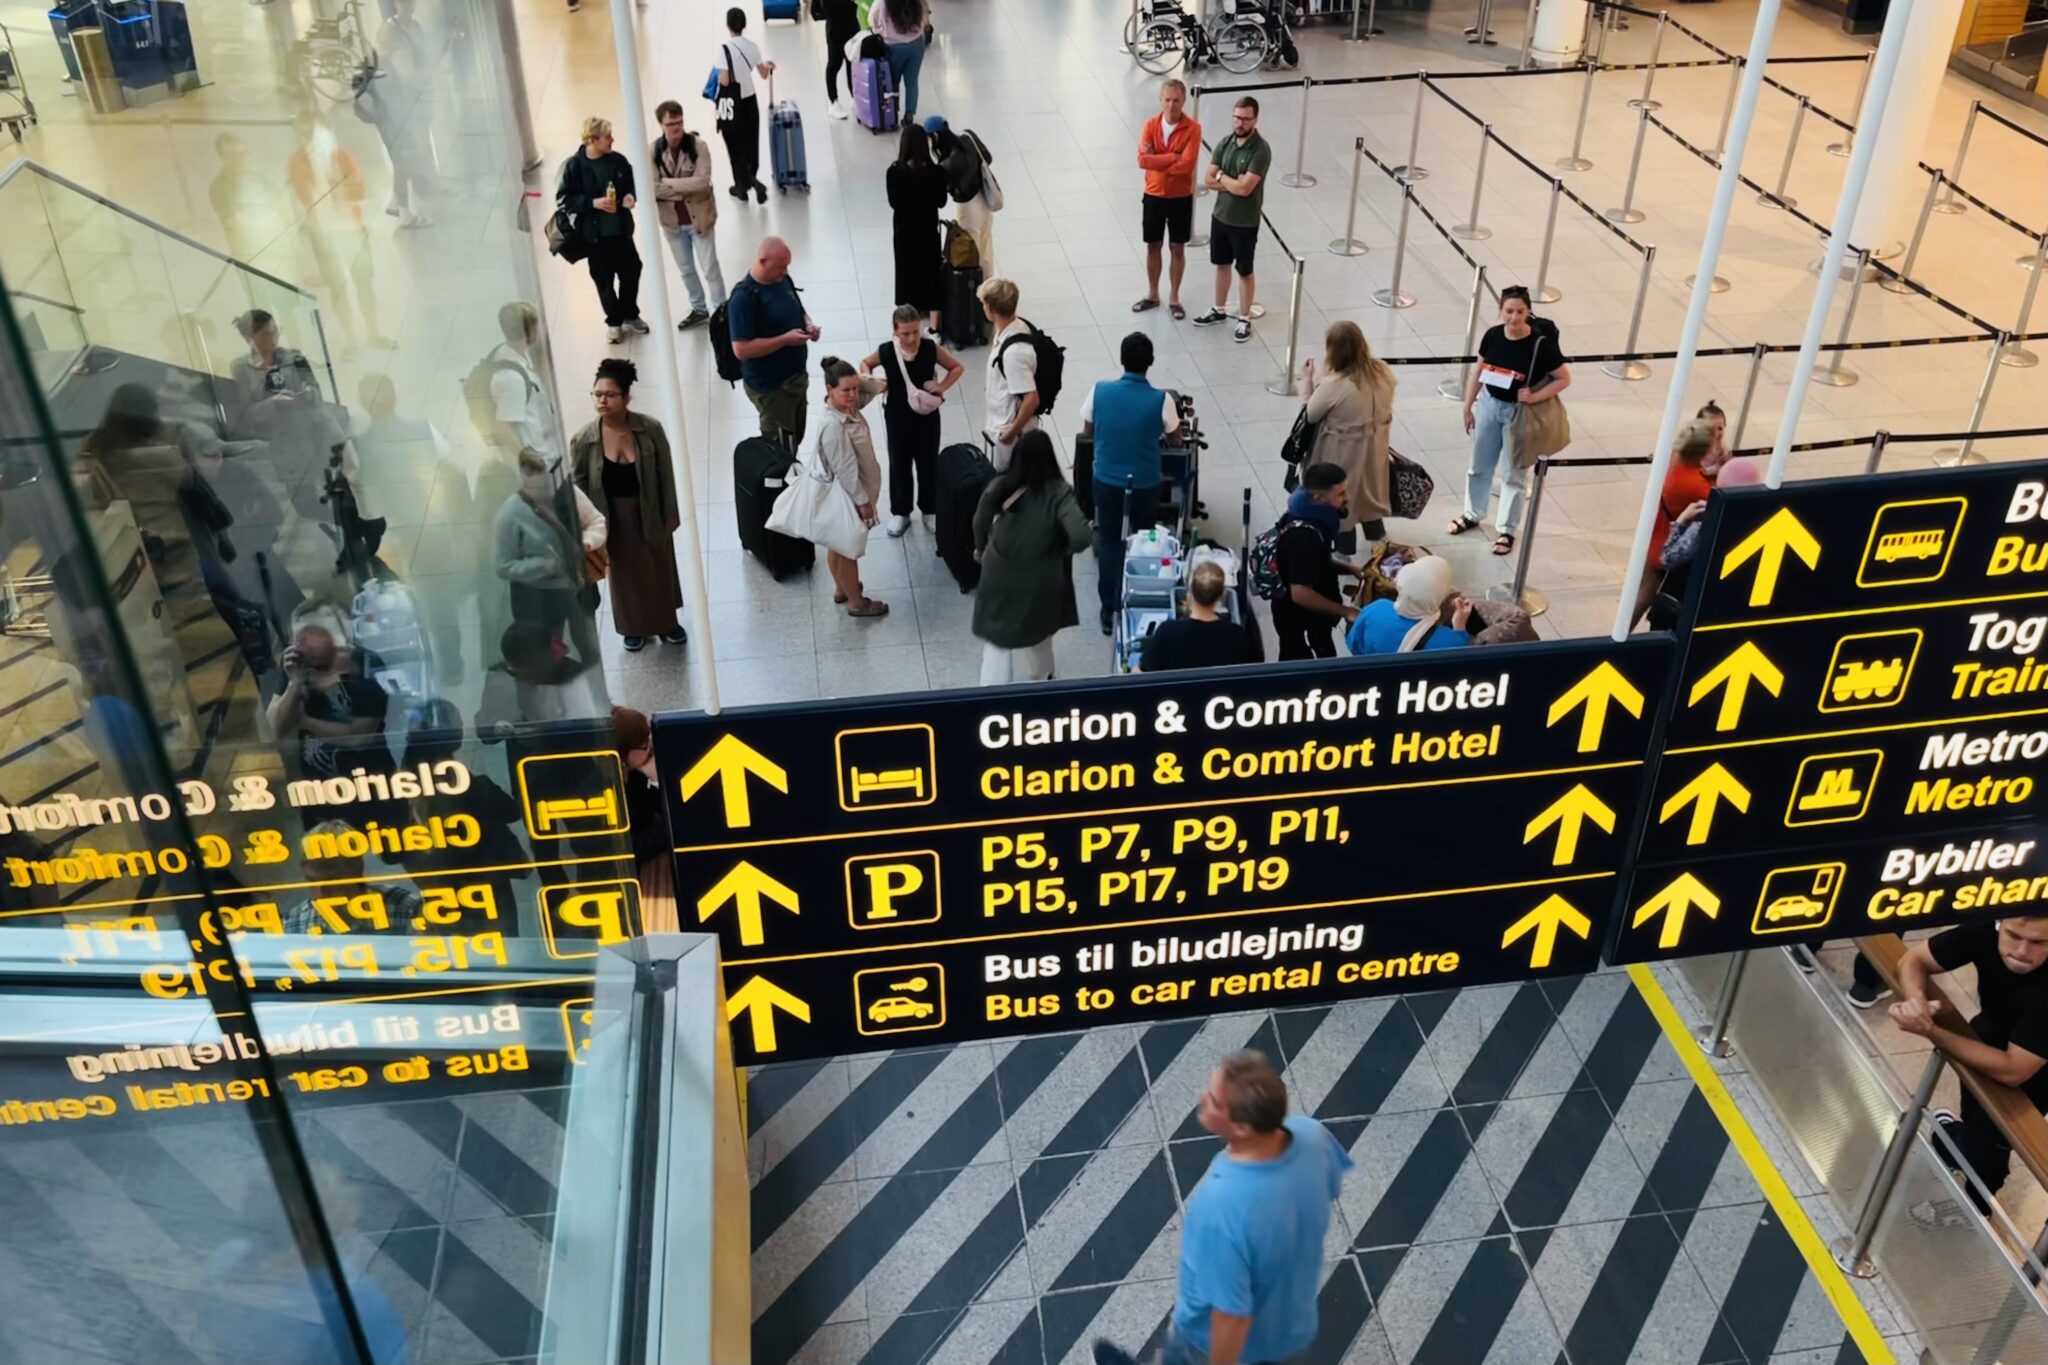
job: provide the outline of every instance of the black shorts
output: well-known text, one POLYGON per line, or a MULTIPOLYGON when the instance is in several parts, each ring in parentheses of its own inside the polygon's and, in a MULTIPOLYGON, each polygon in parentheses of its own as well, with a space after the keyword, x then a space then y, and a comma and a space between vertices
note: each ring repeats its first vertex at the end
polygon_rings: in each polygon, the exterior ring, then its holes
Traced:
POLYGON ((1177 245, 1186 244, 1192 235, 1193 196, 1168 198, 1147 194, 1142 197, 1142 239, 1149 247, 1167 239, 1177 245))
POLYGON ((1212 218, 1210 245, 1210 261, 1215 266, 1234 266, 1240 276, 1251 276, 1254 272, 1254 255, 1259 227, 1231 225, 1212 218))

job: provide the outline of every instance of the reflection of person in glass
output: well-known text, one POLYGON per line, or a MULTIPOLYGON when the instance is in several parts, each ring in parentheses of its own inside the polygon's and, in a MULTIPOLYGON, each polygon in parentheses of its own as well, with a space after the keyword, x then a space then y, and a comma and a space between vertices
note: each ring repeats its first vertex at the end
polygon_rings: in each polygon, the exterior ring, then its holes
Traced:
POLYGON ((566 628, 579 659, 586 664, 598 663, 600 655, 593 615, 597 595, 589 555, 603 551, 608 533, 605 518, 575 484, 562 480, 536 451, 520 452, 521 488, 499 508, 493 523, 498 575, 510 584, 510 603, 514 622, 530 625, 558 641, 566 628))
POLYGON ((230 255, 244 262, 251 262, 284 235, 287 226, 282 199, 275 177, 252 165, 248 144, 240 135, 231 132, 219 134, 214 145, 221 166, 208 186, 208 201, 221 224, 230 255))
POLYGON ((229 415, 232 436, 268 441, 277 476, 284 483, 291 504, 308 519, 325 519, 320 497, 326 464, 346 437, 323 406, 317 376, 305 354, 284 344, 276 316, 258 307, 235 318, 235 326, 250 348, 229 367, 235 405, 229 415))
MULTIPOLYGON (((267 715, 273 734, 295 754, 300 775, 310 778, 346 776, 359 766, 372 773, 389 774, 396 766, 384 733, 391 700, 388 692, 357 670, 353 652, 328 624, 301 620, 281 658, 286 687, 268 706, 267 715)), ((384 819, 388 802, 376 807, 377 818, 384 819)))
POLYGON ((508 868, 528 863, 530 856, 516 831, 524 827, 522 806, 495 779, 479 770, 483 754, 464 751, 467 738, 463 713, 451 702, 437 698, 421 704, 418 722, 405 736, 404 762, 407 769, 451 759, 463 761, 470 770, 468 789, 458 794, 434 793, 410 801, 409 822, 424 825, 434 818, 463 813, 477 820, 480 841, 472 848, 419 851, 402 854, 403 867, 419 882, 443 873, 455 885, 454 874, 463 873, 459 884, 487 883, 492 889, 497 911, 495 919, 467 910, 461 933, 483 928, 513 932, 516 897, 512 877, 529 878, 530 869, 482 874, 466 873, 472 867, 508 868))
POLYGON ((627 812, 643 907, 643 921, 646 932, 676 932, 679 928, 671 874, 673 846, 656 764, 651 720, 644 712, 614 705, 611 710, 615 750, 623 767, 627 812))
POLYGON ((376 128, 392 165, 393 190, 385 212, 398 218, 400 228, 421 228, 433 225, 428 213, 438 174, 432 142, 432 77, 437 57, 427 33, 415 17, 415 0, 393 0, 389 16, 374 37, 376 67, 355 100, 376 128))
MULTIPOLYGON (((400 935, 419 931, 414 923, 421 910, 421 894, 408 883, 388 879, 364 886, 366 863, 364 855, 337 853, 329 858, 302 857, 303 880, 315 883, 301 898, 285 903, 280 917, 284 933, 305 934, 317 929, 324 933, 390 933, 400 935), (352 898, 371 891, 382 897, 384 913, 381 925, 373 911, 359 916, 350 909, 330 906, 324 915, 314 899, 352 898)), ((329 819, 310 826, 307 837, 343 841, 362 833, 354 824, 342 819, 329 819)))
POLYGON ((338 323, 345 350, 351 348, 357 334, 351 302, 351 284, 370 345, 389 350, 397 343, 381 332, 376 294, 371 274, 370 241, 362 212, 368 189, 355 155, 339 142, 330 126, 316 110, 301 111, 293 123, 301 143, 287 164, 287 176, 298 203, 306 215, 304 228, 330 313, 338 323))

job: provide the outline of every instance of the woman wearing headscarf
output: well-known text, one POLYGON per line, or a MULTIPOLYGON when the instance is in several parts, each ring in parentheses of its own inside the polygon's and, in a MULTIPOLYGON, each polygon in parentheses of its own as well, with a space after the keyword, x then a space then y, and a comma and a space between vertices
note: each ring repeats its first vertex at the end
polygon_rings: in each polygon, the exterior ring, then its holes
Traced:
POLYGON ((1375 600, 1362 611, 1347 633, 1347 647, 1352 655, 1411 652, 1462 647, 1472 643, 1468 628, 1474 605, 1452 587, 1450 565, 1442 557, 1426 556, 1406 564, 1395 577, 1396 598, 1375 600), (1450 610, 1446 621, 1444 608, 1448 601, 1450 610))

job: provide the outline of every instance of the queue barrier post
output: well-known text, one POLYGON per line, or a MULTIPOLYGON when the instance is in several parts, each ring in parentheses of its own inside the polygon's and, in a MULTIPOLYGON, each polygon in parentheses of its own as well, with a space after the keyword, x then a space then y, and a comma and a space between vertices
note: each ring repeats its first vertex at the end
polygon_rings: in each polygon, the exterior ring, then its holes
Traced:
POLYGON ((1532 618, 1544 615, 1550 604, 1546 595, 1526 586, 1538 518, 1543 501, 1550 461, 1548 457, 1539 457, 1536 461, 1530 495, 1529 509, 1522 528, 1518 558, 1512 584, 1496 585, 1486 592, 1487 601, 1520 606, 1532 618))
POLYGON ((1288 342, 1283 368, 1277 379, 1266 386, 1266 392, 1286 397, 1294 392, 1294 378, 1297 361, 1300 324, 1304 286, 1305 261, 1297 258, 1293 262, 1293 278, 1290 292, 1288 342))
POLYGON ((1728 134, 1746 60, 1738 55, 1730 61, 1731 76, 1722 111, 1715 144, 1708 152, 1718 166, 1726 155, 1728 134))
POLYGON ((1862 472, 1867 475, 1877 473, 1892 434, 1887 430, 1880 429, 1873 434, 1870 452, 1862 472))
POLYGON ((1775 189, 1758 195, 1758 203, 1767 208, 1795 208, 1798 201, 1785 193, 1798 148, 1801 131, 1810 103, 1808 97, 1802 94, 1798 98, 1797 105, 1775 189))
POLYGON ((1969 150, 1975 126, 1984 105, 1980 98, 1972 101, 1959 142, 1957 150, 1947 174, 1950 190, 1935 206, 1935 211, 1949 215, 1962 215, 1966 210, 1966 204, 1954 194, 1954 188, 1959 186, 1960 179, 1969 150))
MULTIPOLYGON (((1866 56, 1853 106, 1856 122, 1860 125, 1862 111, 1876 54, 1872 49, 1866 56)), ((1828 155, 1845 159, 1853 153, 1856 129, 1852 128, 1844 136, 1842 141, 1828 145, 1825 149, 1828 155)))
POLYGON ((1301 82, 1301 108, 1300 125, 1298 130, 1296 163, 1293 171, 1281 177, 1280 183, 1291 188, 1311 188, 1317 185, 1317 178, 1305 172, 1306 136, 1310 118, 1310 101, 1313 85, 1311 78, 1304 77, 1301 82))
POLYGON ((1732 1016, 1749 959, 1749 952, 1738 951, 1730 954, 1711 1019, 1696 1036, 1701 1047, 1710 1057, 1725 1058, 1733 1055, 1734 1049, 1728 1037, 1732 1016))
POLYGON ((1377 0, 1354 0, 1351 32, 1349 37, 1354 41, 1368 41, 1372 38, 1384 35, 1384 30, 1376 26, 1376 12, 1377 0), (1363 14, 1363 25, 1361 28, 1361 14, 1363 14))
POLYGON ((1534 301, 1546 305, 1557 302, 1563 297, 1560 291, 1547 283, 1547 279, 1559 209, 1563 194, 1563 180, 1553 176, 1544 236, 1540 254, 1534 301))
POLYGON ((1984 457, 1975 453, 1974 442, 1986 412, 2004 350, 2010 341, 2010 333, 2000 332, 1997 336, 1974 404, 1965 439, 1960 447, 1942 449, 1936 452, 1932 462, 1938 467, 1958 467, 1966 465, 1989 463, 1984 457))
POLYGON ((1416 298, 1402 292, 1400 287, 1405 259, 1410 213, 1413 202, 1413 186, 1403 181, 1401 188, 1402 204, 1397 226, 1397 237, 1390 286, 1375 292, 1372 297, 1376 305, 1387 308, 1403 309, 1415 306, 1416 298))
POLYGON ((1727 444, 1730 449, 1741 449, 1744 435, 1761 373, 1761 369, 1769 348, 1767 343, 1759 341, 1753 346, 1750 365, 1734 423, 1727 444))
POLYGON ((1481 225, 1479 219, 1489 143, 1492 137, 1490 125, 1482 124, 1480 128, 1480 144, 1476 166, 1470 214, 1466 223, 1453 225, 1448 229, 1452 236, 1469 241, 1483 241, 1492 238, 1491 230, 1481 225))
MULTIPOLYGON (((1715 274, 1709 282, 1709 293, 1714 294, 1721 294, 1729 291, 1731 284, 1725 277, 1715 274)), ((1684 277, 1684 286, 1689 289, 1693 288, 1697 282, 1697 272, 1684 277)))
POLYGON ((1895 277, 1889 275, 1880 280, 1880 287, 1894 293, 1905 294, 1916 292, 1909 284, 1910 277, 1930 222, 1930 214, 1939 209, 1939 194, 1946 183, 1946 175, 1938 169, 1932 173, 1912 235, 1895 277))
POLYGON ((1586 79, 1583 85, 1571 155, 1554 163, 1557 169, 1568 172, 1582 172, 1593 168, 1593 162, 1583 157, 1583 142, 1594 86, 1600 68, 1598 56, 1586 58, 1586 79))
POLYGON ((1655 111, 1663 108, 1660 102, 1651 97, 1662 45, 1669 20, 1668 11, 1660 11, 1648 61, 1646 65, 1642 95, 1638 98, 1628 101, 1629 107, 1644 111, 1655 111))
POLYGON ((1417 162, 1424 104, 1429 89, 1429 77, 1427 71, 1421 71, 1417 73, 1416 102, 1413 114, 1409 147, 1406 163, 1393 168, 1393 174, 1406 183, 1428 178, 1429 172, 1417 162))
POLYGON ((1492 35, 1491 23, 1493 0, 1480 0, 1474 27, 1463 30, 1469 44, 1491 46, 1497 42, 1492 35))
MULTIPOLYGON (((1199 127, 1200 117, 1201 86, 1197 83, 1190 83, 1188 105, 1190 114, 1199 127)), ((1189 238, 1188 245, 1192 247, 1206 246, 1210 240, 1210 236, 1198 214, 1198 221, 1189 238)), ((1195 196, 1197 200, 1213 193, 1205 184, 1201 183, 1202 177, 1198 176, 1195 196)))
MULTIPOLYGON (((1868 247, 1857 250, 1854 275, 1846 299, 1837 341, 1839 347, 1847 344, 1860 291, 1869 265, 1870 251, 1868 247)), ((1843 388, 1855 385, 1860 377, 1857 372, 1847 367, 1843 362, 1844 350, 1838 349, 1832 353, 1828 364, 1815 366, 1811 376, 1811 381, 1830 387, 1843 388)))
POLYGON ((1842 1270, 1859 1278, 1872 1278, 1878 1273, 1868 1253, 1907 1158, 1919 1134, 1920 1123, 1945 1065, 1945 1055, 1938 1047, 1931 1050, 1911 1098, 1899 1116, 1897 1127, 1885 1150, 1851 1235, 1836 1242, 1834 1260, 1842 1270))
MULTIPOLYGON (((1624 352, 1632 356, 1637 350, 1640 329, 1656 251, 1654 244, 1643 247, 1643 260, 1637 293, 1624 352)), ((1632 358, 1608 363, 1602 366, 1602 372, 1615 379, 1636 382, 1649 378, 1652 372, 1647 363, 1632 358)))
POLYGON ((1537 13, 1538 0, 1528 0, 1525 16, 1524 36, 1519 59, 1516 69, 1526 70, 1532 66, 1533 56, 1533 36, 1537 13))
POLYGON ((1438 393, 1445 398, 1461 400, 1470 378, 1471 362, 1469 358, 1476 350, 1483 299, 1487 293, 1486 266, 1475 266, 1462 355, 1468 358, 1462 360, 1456 377, 1439 381, 1438 393))
POLYGON ((1361 187, 1362 169, 1364 156, 1362 136, 1354 141, 1354 159, 1350 198, 1344 235, 1328 244, 1329 252, 1342 256, 1358 256, 1368 252, 1367 244, 1356 237, 1355 231, 1361 187))
MULTIPOLYGON (((2038 291, 2044 274, 2048 274, 2048 232, 2038 238, 2030 276, 2020 304, 2019 314, 2013 334, 2020 337, 2026 334, 2038 291)), ((2018 341, 2010 341, 2000 348, 2000 363, 2011 368, 2032 368, 2039 363, 2039 356, 2018 341)))
POLYGON ((1640 164, 1645 145, 1650 112, 1649 108, 1640 108, 1638 128, 1633 148, 1621 206, 1603 211, 1602 217, 1615 224, 1634 224, 1644 221, 1646 214, 1633 206, 1638 179, 1640 164))

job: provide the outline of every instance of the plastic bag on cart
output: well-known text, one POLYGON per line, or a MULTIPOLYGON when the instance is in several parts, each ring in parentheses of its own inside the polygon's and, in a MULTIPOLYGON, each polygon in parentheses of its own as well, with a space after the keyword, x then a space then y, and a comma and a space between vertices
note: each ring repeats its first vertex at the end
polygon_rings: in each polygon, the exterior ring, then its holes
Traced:
POLYGON ((435 676, 426 636, 426 626, 410 586, 393 579, 372 579, 354 597, 351 610, 351 628, 358 650, 369 656, 368 671, 372 681, 397 698, 417 698, 435 695, 435 676))

